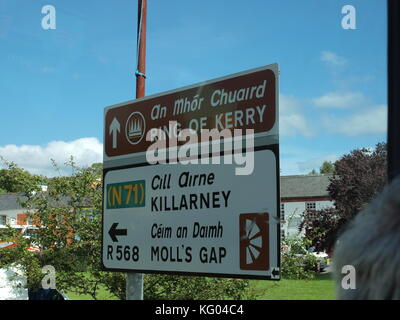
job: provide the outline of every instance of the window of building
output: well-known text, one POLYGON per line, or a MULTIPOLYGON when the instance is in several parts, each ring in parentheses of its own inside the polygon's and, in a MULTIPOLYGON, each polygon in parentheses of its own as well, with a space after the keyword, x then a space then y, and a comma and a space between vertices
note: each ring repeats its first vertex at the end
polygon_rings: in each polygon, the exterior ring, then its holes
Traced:
POLYGON ((314 202, 306 202, 306 210, 309 211, 315 211, 316 209, 316 203, 314 202))
POLYGON ((308 215, 309 219, 314 220, 318 219, 317 218, 317 216, 316 212, 310 212, 308 215))
POLYGON ((281 203, 280 210, 280 220, 283 221, 285 220, 285 212, 284 203, 281 203))
POLYGON ((285 233, 284 229, 281 229, 281 241, 284 241, 285 239, 285 233))
POLYGON ((0 215, 0 225, 6 225, 7 221, 7 216, 5 215, 0 215))
POLYGON ((314 202, 307 202, 306 205, 306 210, 308 213, 308 218, 314 220, 317 218, 316 211, 316 203, 314 202))

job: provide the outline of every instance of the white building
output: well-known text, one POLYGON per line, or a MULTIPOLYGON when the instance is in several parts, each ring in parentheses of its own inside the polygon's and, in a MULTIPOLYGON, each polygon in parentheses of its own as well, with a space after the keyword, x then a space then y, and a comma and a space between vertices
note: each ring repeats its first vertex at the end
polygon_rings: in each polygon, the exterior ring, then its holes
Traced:
POLYGON ((281 234, 283 238, 300 234, 299 231, 299 226, 301 222, 301 214, 307 210, 320 210, 324 208, 329 208, 334 206, 333 202, 328 193, 327 188, 330 182, 331 174, 327 174, 323 175, 304 175, 280 176, 281 202, 281 234))
POLYGON ((0 228, 5 227, 7 223, 12 226, 19 226, 27 224, 27 216, 23 212, 27 210, 22 208, 18 201, 18 199, 22 200, 26 200, 26 197, 21 194, 0 194, 0 228))

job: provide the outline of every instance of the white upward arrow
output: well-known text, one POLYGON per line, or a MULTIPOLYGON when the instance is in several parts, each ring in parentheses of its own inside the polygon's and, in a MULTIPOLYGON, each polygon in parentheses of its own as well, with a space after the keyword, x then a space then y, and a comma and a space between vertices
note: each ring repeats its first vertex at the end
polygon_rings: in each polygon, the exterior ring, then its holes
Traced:
POLYGON ((117 133, 120 132, 120 124, 116 118, 114 116, 114 118, 110 125, 109 130, 109 134, 112 134, 113 136, 112 148, 117 148, 117 133))

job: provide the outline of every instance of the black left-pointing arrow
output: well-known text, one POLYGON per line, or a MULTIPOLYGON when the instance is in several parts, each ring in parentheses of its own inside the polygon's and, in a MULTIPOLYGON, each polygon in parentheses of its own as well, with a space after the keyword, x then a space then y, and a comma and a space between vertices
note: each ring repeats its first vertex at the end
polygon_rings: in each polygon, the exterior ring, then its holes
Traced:
POLYGON ((127 229, 117 229, 118 223, 113 223, 108 233, 111 238, 113 242, 118 242, 118 240, 117 236, 126 236, 127 234, 127 229))

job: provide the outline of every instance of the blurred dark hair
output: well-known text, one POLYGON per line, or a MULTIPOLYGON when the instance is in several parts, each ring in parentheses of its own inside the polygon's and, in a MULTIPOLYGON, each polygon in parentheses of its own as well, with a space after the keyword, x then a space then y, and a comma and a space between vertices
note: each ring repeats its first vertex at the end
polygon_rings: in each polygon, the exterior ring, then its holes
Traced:
POLYGON ((333 266, 333 273, 337 286, 337 295, 339 299, 400 299, 400 175, 390 185, 386 186, 382 193, 375 199, 347 225, 337 241, 334 249, 333 266), (354 266, 356 274, 356 289, 344 289, 341 284, 344 276, 341 269, 346 265, 354 266))

